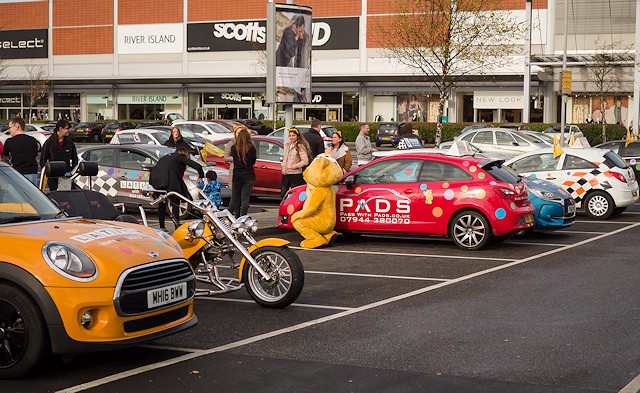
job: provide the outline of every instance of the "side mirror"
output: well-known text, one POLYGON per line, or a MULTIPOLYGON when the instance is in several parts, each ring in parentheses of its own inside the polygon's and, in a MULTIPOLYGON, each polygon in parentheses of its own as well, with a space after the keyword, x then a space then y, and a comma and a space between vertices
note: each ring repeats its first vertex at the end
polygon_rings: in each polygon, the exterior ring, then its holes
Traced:
POLYGON ((355 177, 352 175, 350 175, 345 178, 344 182, 347 189, 352 189, 353 186, 355 182, 355 177))

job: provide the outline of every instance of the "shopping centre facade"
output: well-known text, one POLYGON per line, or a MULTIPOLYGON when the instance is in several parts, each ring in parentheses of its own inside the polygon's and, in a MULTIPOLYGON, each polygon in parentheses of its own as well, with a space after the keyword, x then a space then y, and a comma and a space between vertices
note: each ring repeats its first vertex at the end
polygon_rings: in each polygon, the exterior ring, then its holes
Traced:
MULTIPOLYGON (((42 69, 51 83, 48 93, 33 105, 30 117, 92 121, 99 118, 136 119, 156 119, 162 111, 179 112, 191 119, 284 117, 282 108, 271 109, 265 102, 267 0, 223 1, 197 0, 9 0, 0 4, 0 52, 3 82, 0 86, 0 118, 9 118, 20 112, 29 117, 29 100, 25 92, 25 82, 42 69)), ((590 118, 600 102, 595 87, 587 81, 588 65, 598 48, 597 42, 614 42, 624 51, 617 82, 607 94, 608 105, 612 107, 616 96, 627 110, 625 125, 637 117, 636 46, 636 0, 569 0, 567 34, 565 39, 564 0, 504 0, 505 7, 523 23, 531 19, 530 40, 521 40, 522 54, 511 58, 508 65, 487 75, 470 75, 456 85, 447 103, 446 115, 449 122, 519 122, 523 120, 523 109, 528 103, 530 122, 560 122, 561 103, 560 80, 566 38, 567 68, 573 71, 572 91, 567 100, 567 123, 580 123, 590 118), (531 65, 526 67, 525 54, 530 41, 531 65), (524 97, 525 83, 529 85, 529 97, 524 97)), ((420 111, 411 118, 416 121, 436 121, 439 90, 416 71, 387 56, 373 31, 391 11, 389 0, 295 0, 296 4, 310 6, 313 11, 312 48, 312 93, 310 103, 293 105, 294 120, 303 120, 315 117, 325 121, 401 121, 398 109, 412 98, 420 102, 420 111)))

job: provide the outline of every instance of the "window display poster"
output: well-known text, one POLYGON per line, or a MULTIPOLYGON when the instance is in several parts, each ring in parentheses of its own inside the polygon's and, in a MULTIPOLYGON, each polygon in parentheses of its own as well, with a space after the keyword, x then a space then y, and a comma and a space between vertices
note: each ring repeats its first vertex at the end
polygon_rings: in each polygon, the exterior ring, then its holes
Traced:
POLYGON ((613 96, 604 96, 604 119, 603 116, 601 102, 603 102, 600 97, 592 97, 591 114, 585 121, 589 122, 603 123, 603 119, 607 124, 618 124, 628 127, 628 104, 629 98, 625 95, 617 95, 613 96))
POLYGON ((397 121, 401 123, 404 122, 418 122, 427 121, 428 106, 429 100, 429 95, 412 93, 408 94, 397 94, 397 121))

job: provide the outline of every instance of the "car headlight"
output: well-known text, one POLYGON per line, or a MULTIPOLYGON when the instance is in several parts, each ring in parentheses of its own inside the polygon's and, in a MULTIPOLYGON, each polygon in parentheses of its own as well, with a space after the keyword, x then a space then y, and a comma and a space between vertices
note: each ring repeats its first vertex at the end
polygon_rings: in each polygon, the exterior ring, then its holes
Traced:
POLYGON ((56 241, 46 243, 43 247, 43 257, 50 267, 61 275, 74 281, 87 282, 94 280, 98 274, 97 267, 90 257, 81 249, 73 245, 56 241))
POLYGON ((557 200, 561 199, 561 196, 554 192, 545 190, 530 188, 529 187, 529 191, 530 191, 536 196, 543 199, 550 200, 557 200))
POLYGON ((171 235, 164 231, 154 228, 153 228, 156 233, 164 240, 171 245, 176 249, 182 253, 183 252, 179 244, 178 243, 171 235))

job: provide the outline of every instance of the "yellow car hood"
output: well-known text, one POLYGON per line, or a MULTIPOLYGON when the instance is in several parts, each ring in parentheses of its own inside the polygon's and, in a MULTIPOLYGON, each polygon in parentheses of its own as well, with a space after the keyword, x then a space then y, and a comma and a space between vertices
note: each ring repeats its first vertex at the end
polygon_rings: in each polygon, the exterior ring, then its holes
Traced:
POLYGON ((71 280, 55 272, 44 260, 42 252, 43 245, 50 241, 58 241, 74 245, 84 251, 96 264, 98 271, 97 279, 85 284, 92 286, 114 286, 118 278, 118 273, 135 266, 168 259, 185 258, 173 239, 165 240, 152 229, 141 225, 121 222, 80 219, 64 219, 38 222, 32 222, 0 226, 0 263, 11 263, 22 267, 38 278, 46 286, 68 286, 71 280))

